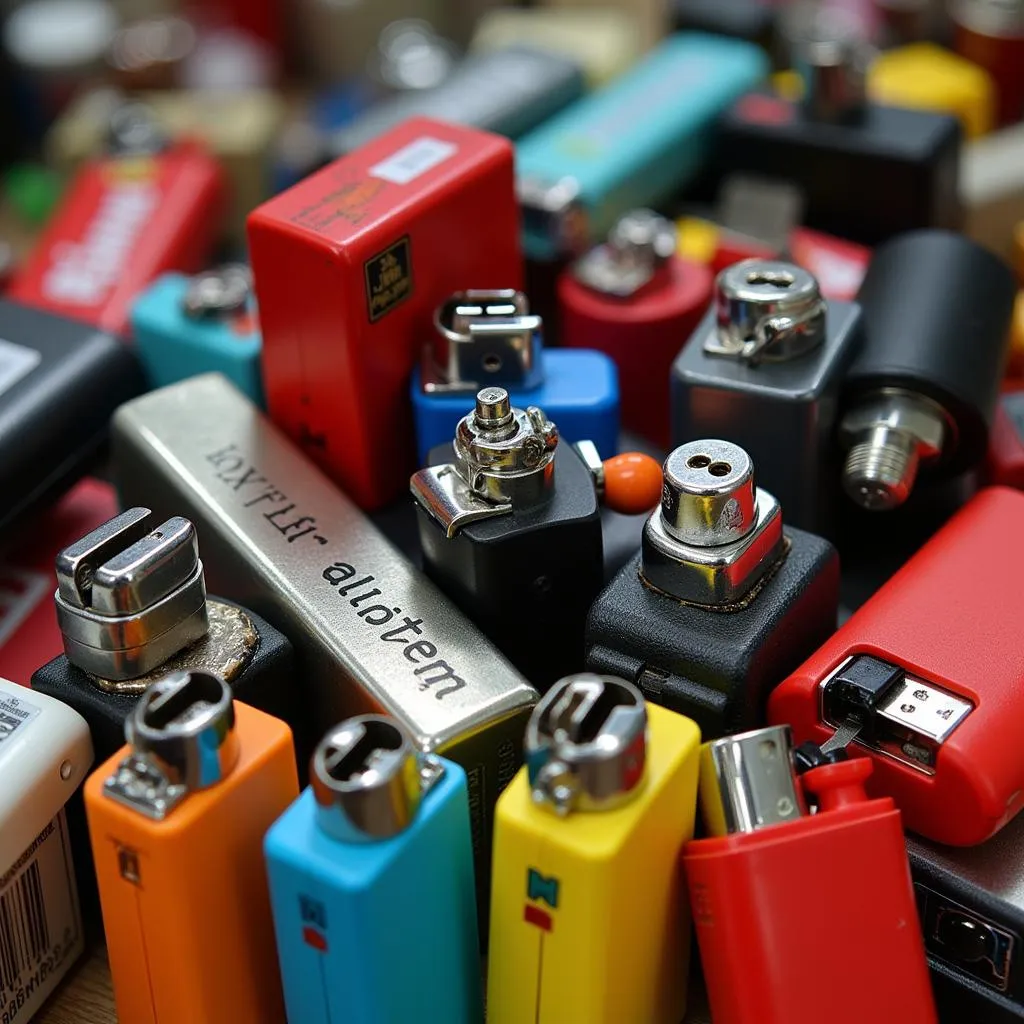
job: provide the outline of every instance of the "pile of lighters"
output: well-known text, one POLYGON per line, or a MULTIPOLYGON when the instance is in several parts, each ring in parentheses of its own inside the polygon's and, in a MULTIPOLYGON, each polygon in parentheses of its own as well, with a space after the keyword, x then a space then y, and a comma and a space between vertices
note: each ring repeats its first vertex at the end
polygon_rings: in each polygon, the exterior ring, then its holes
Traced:
MULTIPOLYGON (((272 90, 194 91, 195 45, 179 15, 130 23, 104 44, 120 90, 86 89, 62 105, 45 144, 53 164, 72 169, 66 192, 0 299, 0 747, 0 1024, 41 1019, 82 953, 105 944, 120 1024, 482 1024, 517 1024, 680 1024, 704 990, 714 1024, 990 1024, 1024 1019, 1024 600, 1024 389, 1024 302, 1008 262, 1024 239, 1024 6, 963 0, 945 18, 928 5, 701 3, 495 9, 480 15, 468 54, 424 24, 302 0, 311 73, 330 81, 371 53, 371 75, 335 84, 299 116, 272 90)), ((55 103, 54 83, 27 76, 30 31, 3 32, 33 97, 55 103)), ((273 21, 250 13, 234 29, 271 47, 273 21)))

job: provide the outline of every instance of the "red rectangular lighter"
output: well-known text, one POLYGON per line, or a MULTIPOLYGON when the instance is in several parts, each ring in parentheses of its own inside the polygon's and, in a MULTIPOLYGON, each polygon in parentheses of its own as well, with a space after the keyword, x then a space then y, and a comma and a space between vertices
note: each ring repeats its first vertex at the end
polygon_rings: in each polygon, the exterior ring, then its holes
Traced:
POLYGON ((414 465, 414 438, 407 382, 432 331, 433 311, 453 292, 470 288, 521 288, 523 273, 511 143, 494 134, 415 117, 330 165, 259 207, 248 218, 248 234, 263 336, 263 381, 270 415, 364 509, 374 509, 407 492, 414 465))
POLYGON ((850 753, 866 753, 875 764, 866 788, 872 796, 892 796, 908 829, 934 841, 955 846, 974 846, 992 835, 1024 807, 1024 666, 1022 582, 1024 578, 1024 494, 1001 486, 983 489, 941 529, 810 658, 769 696, 768 721, 791 724, 796 741, 830 745, 850 743, 850 753))
POLYGON ((216 159, 198 142, 182 141, 145 155, 109 155, 85 163, 74 176, 61 203, 30 255, 15 274, 6 297, 121 335, 128 330, 132 302, 148 283, 167 270, 194 272, 202 269, 210 255, 221 228, 224 200, 223 172, 216 159))

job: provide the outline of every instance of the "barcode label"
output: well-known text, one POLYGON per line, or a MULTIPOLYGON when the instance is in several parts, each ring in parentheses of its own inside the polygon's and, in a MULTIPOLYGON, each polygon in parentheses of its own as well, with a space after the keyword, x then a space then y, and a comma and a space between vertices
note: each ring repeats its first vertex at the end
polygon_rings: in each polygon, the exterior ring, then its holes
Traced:
POLYGON ((27 724, 41 712, 39 706, 7 693, 0 692, 0 744, 11 738, 16 730, 20 727, 27 724))
POLYGON ((406 184, 449 158, 456 152, 458 147, 452 143, 429 137, 420 137, 369 169, 370 176, 385 180, 397 184, 406 184))
POLYGON ((65 818, 63 809, 47 826, 0 880, 0 1024, 21 1024, 30 1020, 82 949, 83 939, 65 818))
POLYGON ((0 394, 6 391, 38 366, 41 361, 41 356, 39 352, 31 348, 0 339, 0 394))

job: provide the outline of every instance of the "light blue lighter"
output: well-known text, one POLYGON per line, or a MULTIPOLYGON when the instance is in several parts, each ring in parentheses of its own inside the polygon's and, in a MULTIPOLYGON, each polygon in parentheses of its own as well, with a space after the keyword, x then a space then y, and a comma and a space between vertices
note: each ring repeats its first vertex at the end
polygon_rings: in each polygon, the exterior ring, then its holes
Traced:
POLYGON ((700 169, 711 147, 714 123, 720 113, 767 76, 770 64, 765 53, 753 43, 700 33, 680 33, 671 36, 619 78, 568 107, 516 143, 517 184, 524 213, 524 248, 529 257, 545 261, 604 239, 618 218, 631 209, 657 205, 689 182, 700 169))
POLYGON ((267 833, 265 849, 276 936, 289 1024, 405 1024, 416 1021, 450 1024, 483 1024, 483 1006, 466 773, 452 761, 416 752, 406 731, 387 716, 366 715, 346 720, 323 739, 312 758, 309 786, 267 833))
POLYGON ((139 296, 133 305, 131 316, 136 351, 151 388, 159 388, 206 372, 219 372, 225 375, 256 404, 265 409, 260 361, 262 340, 257 318, 250 270, 241 264, 229 264, 191 277, 175 273, 162 275, 139 296))

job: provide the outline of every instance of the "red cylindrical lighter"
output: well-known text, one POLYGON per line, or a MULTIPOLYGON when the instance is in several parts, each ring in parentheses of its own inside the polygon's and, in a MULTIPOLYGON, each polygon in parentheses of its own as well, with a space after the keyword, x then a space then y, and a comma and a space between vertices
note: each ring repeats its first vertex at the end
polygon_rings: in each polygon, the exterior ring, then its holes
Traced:
POLYGON ((197 272, 209 257, 221 227, 224 193, 223 173, 218 163, 199 142, 186 141, 165 145, 139 104, 129 104, 117 112, 112 129, 113 153, 85 164, 74 177, 61 204, 31 254, 15 274, 6 297, 117 333, 128 330, 131 303, 149 282, 166 271, 197 272))
POLYGON ((865 757, 831 763, 824 756, 799 779, 794 771, 789 728, 780 725, 713 741, 701 748, 700 802, 710 836, 684 845, 683 862, 714 1024, 793 1024, 821 1011, 830 1024, 862 1024, 871 1018, 881 1024, 933 1024, 937 1020, 898 810, 890 799, 868 799, 862 785, 873 769, 865 757), (806 795, 814 799, 818 813, 807 814, 806 795))
POLYGON ((670 368, 683 341, 692 333, 708 308, 714 275, 707 266, 676 256, 676 233, 670 222, 648 210, 638 210, 624 216, 613 229, 606 244, 597 247, 561 274, 558 283, 561 335, 563 346, 598 350, 613 358, 619 370, 621 420, 625 427, 664 447, 670 442, 669 405, 670 368))
POLYGON ((790 724, 797 740, 819 743, 851 743, 870 756, 876 768, 867 786, 871 794, 893 796, 908 829, 934 841, 955 846, 974 846, 992 835, 1024 807, 1024 760, 1020 752, 1024 730, 1024 647, 1021 643, 1024 609, 1020 598, 1024 569, 1024 547, 1019 526, 1024 518, 1024 494, 1001 486, 982 490, 941 529, 810 658, 769 696, 768 721, 790 724))

